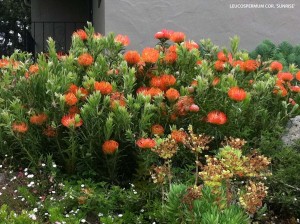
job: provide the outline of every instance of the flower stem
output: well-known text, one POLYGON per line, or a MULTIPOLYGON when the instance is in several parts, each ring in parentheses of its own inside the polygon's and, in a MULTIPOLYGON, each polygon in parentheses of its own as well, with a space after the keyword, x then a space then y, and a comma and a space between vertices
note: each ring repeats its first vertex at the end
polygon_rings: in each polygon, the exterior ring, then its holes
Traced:
POLYGON ((199 158, 199 154, 197 151, 195 154, 196 155, 196 159, 195 163, 196 165, 195 177, 195 181, 194 185, 197 186, 198 182, 198 178, 199 174, 198 175, 199 171, 199 160, 198 162, 199 158))

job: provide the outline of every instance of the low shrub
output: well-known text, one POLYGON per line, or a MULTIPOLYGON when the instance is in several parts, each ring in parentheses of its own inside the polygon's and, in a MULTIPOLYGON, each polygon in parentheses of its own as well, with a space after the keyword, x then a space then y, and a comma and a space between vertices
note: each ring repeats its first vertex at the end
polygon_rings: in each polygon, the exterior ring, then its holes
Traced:
MULTIPOLYGON (((57 54, 54 41, 50 38, 48 42, 48 53, 39 54, 35 62, 25 52, 15 52, 12 56, 0 59, 0 158, 13 158, 14 163, 21 167, 28 167, 38 172, 43 161, 48 160, 60 169, 63 175, 91 179, 99 183, 110 183, 109 187, 95 184, 94 192, 101 191, 93 195, 90 190, 78 192, 80 188, 73 183, 69 186, 71 194, 75 194, 83 203, 81 212, 77 214, 75 219, 84 219, 85 215, 95 211, 108 201, 98 195, 112 193, 120 198, 109 198, 112 202, 106 206, 113 211, 100 218, 103 223, 122 223, 123 219, 129 220, 140 219, 164 222, 164 216, 159 210, 158 196, 164 202, 171 186, 176 183, 183 183, 187 186, 203 184, 209 185, 211 189, 204 190, 206 196, 217 186, 223 186, 225 191, 219 189, 219 194, 228 193, 231 177, 238 175, 249 177, 253 175, 247 183, 249 188, 242 186, 240 193, 249 189, 260 189, 261 199, 265 197, 263 185, 257 185, 253 182, 257 173, 254 165, 245 168, 244 162, 259 158, 256 153, 246 156, 254 148, 260 147, 263 153, 264 139, 280 132, 288 119, 299 114, 300 89, 299 85, 300 75, 299 69, 292 65, 283 72, 281 63, 259 58, 251 59, 249 52, 238 50, 239 41, 237 37, 232 38, 230 49, 221 49, 209 40, 203 40, 198 44, 186 38, 184 33, 163 30, 154 36, 158 41, 154 48, 147 47, 141 52, 124 50, 130 41, 127 36, 110 34, 105 36, 95 33, 93 28, 89 23, 86 29, 76 31, 72 37, 72 45, 67 55, 57 54), (221 182, 207 181, 203 172, 221 171, 218 167, 229 169, 231 165, 230 178, 224 178, 221 182), (138 198, 122 188, 134 183, 149 199, 138 198), (154 210, 146 214, 147 218, 137 212, 141 203, 154 210), (228 159, 228 155, 238 160, 238 164, 226 164, 221 161, 228 159), (128 206, 119 218, 118 205, 128 206), (248 140, 245 149, 239 150, 239 145, 246 142, 242 139, 248 140), (148 184, 151 178, 161 185, 156 186, 148 184), (235 143, 227 149, 222 141, 235 143), (211 165, 215 159, 219 164, 211 165), (211 166, 218 170, 208 170, 211 166), (212 150, 205 150, 209 146, 212 150)), ((214 217, 199 218, 204 222, 222 222, 228 218, 243 223, 249 219, 242 212, 236 198, 224 211, 212 206, 214 217)), ((64 215, 79 201, 66 200, 47 209, 52 223, 56 217, 67 222, 71 218, 64 215)), ((31 207, 37 202, 31 192, 23 188, 22 192, 31 198, 31 207)), ((201 203, 208 203, 205 195, 203 202, 198 202, 199 212, 203 212, 201 203)), ((262 199, 254 203, 256 208, 261 207, 262 199)), ((250 210, 245 209, 253 215, 257 210, 250 210)), ((244 201, 253 202, 244 195, 244 201)), ((242 207, 248 205, 240 201, 242 207)), ((59 189, 67 193, 66 189, 59 189)))
POLYGON ((256 59, 259 55, 263 61, 275 60, 280 62, 283 66, 285 71, 287 71, 290 64, 295 64, 299 69, 300 65, 300 45, 293 45, 286 41, 284 41, 281 43, 277 45, 275 45, 272 41, 268 40, 265 40, 257 46, 254 51, 253 51, 249 54, 251 58, 256 59))

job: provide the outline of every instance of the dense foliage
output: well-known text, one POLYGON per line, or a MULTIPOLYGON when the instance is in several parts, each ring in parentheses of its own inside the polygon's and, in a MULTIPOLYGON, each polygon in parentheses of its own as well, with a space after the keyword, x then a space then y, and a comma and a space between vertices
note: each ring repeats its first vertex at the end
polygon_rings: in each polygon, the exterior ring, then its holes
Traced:
POLYGON ((265 40, 257 46, 254 51, 251 52, 249 56, 256 60, 259 54, 263 61, 274 60, 276 60, 280 62, 285 68, 287 71, 290 64, 294 64, 300 67, 300 45, 296 45, 294 46, 288 42, 286 41, 283 42, 277 45, 272 42, 273 41, 267 40, 265 40))
MULTIPOLYGON (((54 183, 52 171, 48 182, 41 191, 22 188, 21 193, 32 199, 28 206, 33 210, 38 202, 43 213, 51 213, 51 217, 33 216, 40 221, 55 221, 76 223, 99 212, 101 223, 147 223, 156 221, 160 223, 229 223, 250 223, 250 217, 258 219, 265 210, 261 210, 268 190, 265 181, 270 175, 268 168, 271 159, 259 154, 269 150, 264 137, 270 135, 278 136, 287 120, 291 117, 299 114, 300 71, 292 64, 285 73, 280 62, 250 58, 249 54, 238 50, 239 38, 231 38, 231 49, 221 49, 206 39, 199 44, 186 40, 185 33, 163 30, 154 35, 158 42, 154 48, 147 47, 141 52, 124 50, 130 41, 127 36, 110 34, 105 37, 95 32, 90 25, 84 30, 79 30, 73 34, 71 49, 67 55, 57 54, 54 41, 49 39, 48 53, 39 55, 36 62, 31 61, 30 55, 23 52, 16 52, 10 57, 0 59, 0 157, 5 163, 12 157, 11 161, 21 167, 29 166, 35 172, 39 172, 45 159, 50 168, 59 167, 63 175, 91 179, 98 183, 87 182, 93 187, 78 187, 73 181, 74 191, 68 198, 68 181, 61 184, 54 183), (60 192, 56 198, 60 202, 52 207, 46 202, 54 199, 52 192, 60 192), (78 208, 82 211, 70 219, 70 212, 78 208), (101 198, 110 194, 114 195, 112 199, 101 198), (137 213, 148 208, 147 214, 137 213), (100 206, 106 203, 109 211, 100 206), (126 201, 128 207, 119 208, 126 201), (139 195, 132 188, 133 182, 139 195)), ((4 205, 0 212, 8 220, 13 219, 4 205)))

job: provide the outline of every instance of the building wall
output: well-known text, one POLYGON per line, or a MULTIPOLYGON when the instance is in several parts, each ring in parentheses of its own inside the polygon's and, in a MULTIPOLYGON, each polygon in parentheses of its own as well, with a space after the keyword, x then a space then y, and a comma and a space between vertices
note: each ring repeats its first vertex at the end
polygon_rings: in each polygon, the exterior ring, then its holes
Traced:
POLYGON ((102 34, 105 34, 105 2, 104 0, 100 1, 96 0, 93 0, 93 21, 95 21, 94 24, 93 24, 96 31, 102 34))
POLYGON ((32 31, 32 35, 36 42, 36 52, 40 52, 46 49, 46 41, 49 36, 53 37, 57 44, 57 50, 64 51, 70 47, 71 37, 72 33, 77 29, 84 27, 89 19, 89 0, 74 0, 70 1, 66 0, 31 0, 31 7, 32 31))
MULTIPOLYGON (((153 46, 156 42, 153 38, 154 33, 164 28, 185 32, 188 38, 198 41, 204 38, 210 38, 215 43, 222 46, 228 45, 230 36, 238 35, 241 39, 241 47, 245 49, 251 50, 260 43, 263 39, 270 39, 277 43, 286 40, 296 44, 300 42, 300 24, 299 15, 300 5, 295 2, 298 0, 290 0, 287 2, 283 0, 264 0, 263 4, 274 4, 274 8, 277 3, 292 3, 296 4, 294 9, 280 9, 276 8, 269 9, 265 8, 247 9, 231 9, 229 4, 240 3, 249 3, 254 4, 263 2, 258 0, 105 0, 105 34, 111 31, 129 35, 132 43, 130 48, 141 49, 146 46, 153 46)), ((96 28, 99 21, 95 19, 96 28)))

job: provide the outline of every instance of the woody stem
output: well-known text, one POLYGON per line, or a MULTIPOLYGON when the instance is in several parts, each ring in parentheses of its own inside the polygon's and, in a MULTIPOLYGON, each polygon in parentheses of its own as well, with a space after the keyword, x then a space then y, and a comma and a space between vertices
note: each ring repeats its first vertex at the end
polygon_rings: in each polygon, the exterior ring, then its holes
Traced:
POLYGON ((199 173, 198 175, 199 171, 199 160, 198 162, 199 158, 199 155, 197 151, 195 154, 196 155, 196 159, 195 164, 196 162, 195 178, 195 184, 193 185, 197 186, 198 182, 198 177, 199 173))

